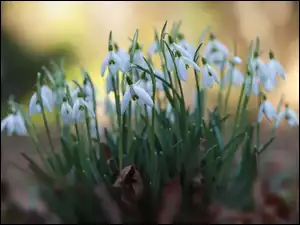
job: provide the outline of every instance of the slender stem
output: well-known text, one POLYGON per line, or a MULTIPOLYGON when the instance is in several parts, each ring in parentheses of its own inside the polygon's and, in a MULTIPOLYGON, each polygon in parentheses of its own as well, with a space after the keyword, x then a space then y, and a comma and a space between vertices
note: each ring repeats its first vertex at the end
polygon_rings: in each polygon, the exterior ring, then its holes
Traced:
POLYGON ((228 106, 229 97, 231 93, 232 85, 233 76, 232 78, 233 68, 231 68, 230 75, 230 81, 227 91, 225 99, 225 103, 224 112, 225 116, 227 114, 228 106))
POLYGON ((241 92, 239 97, 238 104, 236 110, 234 121, 233 126, 233 131, 231 136, 233 137, 236 132, 237 128, 236 130, 237 123, 239 116, 240 108, 244 93, 245 85, 246 84, 243 84, 241 92))
POLYGON ((115 99, 117 111, 117 117, 119 128, 120 135, 119 146, 119 169, 121 170, 123 167, 123 133, 121 117, 120 100, 120 98, 117 86, 115 82, 114 76, 113 78, 112 76, 113 90, 114 88, 115 99))

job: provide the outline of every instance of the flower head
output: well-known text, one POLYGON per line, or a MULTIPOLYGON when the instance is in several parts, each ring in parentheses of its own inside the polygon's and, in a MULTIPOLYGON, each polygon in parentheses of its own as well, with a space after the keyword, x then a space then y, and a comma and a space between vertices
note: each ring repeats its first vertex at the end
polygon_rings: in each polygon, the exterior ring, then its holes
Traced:
POLYGON ((235 86, 241 86, 244 81, 244 79, 243 75, 240 71, 240 70, 235 67, 235 65, 231 64, 229 67, 229 68, 224 77, 224 81, 223 83, 224 85, 228 85, 228 83, 233 82, 231 83, 235 86))
POLYGON ((178 50, 176 53, 175 62, 176 65, 179 78, 184 81, 187 81, 188 77, 188 73, 187 71, 188 65, 192 65, 196 71, 200 72, 200 68, 199 67, 194 61, 187 57, 182 55, 181 54, 178 50))
POLYGON ((86 111, 93 117, 95 117, 95 114, 90 104, 84 100, 83 95, 83 94, 79 92, 78 95, 78 97, 74 103, 72 112, 72 116, 74 120, 78 122, 85 119, 86 115, 86 111))
POLYGON ((288 104, 285 105, 285 110, 279 113, 278 117, 276 121, 275 126, 278 127, 279 123, 281 120, 283 118, 288 121, 288 125, 291 127, 295 126, 299 126, 299 119, 296 113, 296 112, 291 109, 290 109, 288 104))
POLYGON ((123 60, 121 59, 119 55, 116 54, 113 50, 112 45, 109 52, 110 53, 108 53, 104 59, 104 60, 101 66, 101 75, 103 78, 106 69, 108 66, 111 71, 116 72, 117 70, 121 70, 122 72, 126 72, 124 66, 125 68, 123 60))
POLYGON ((262 121, 263 115, 270 121, 278 119, 277 118, 277 114, 275 109, 270 101, 263 95, 263 102, 260 104, 258 114, 257 121, 260 122, 262 121))
POLYGON ((275 57, 273 52, 271 50, 269 53, 269 57, 270 59, 268 63, 267 64, 268 70, 269 68, 270 77, 275 80, 276 80, 278 74, 284 81, 286 78, 285 71, 283 67, 280 63, 275 57))
POLYGON ((206 46, 205 51, 204 49, 205 53, 204 55, 206 58, 211 54, 212 54, 216 52, 221 52, 223 56, 228 56, 229 52, 228 48, 222 43, 216 39, 215 35, 211 33, 210 35, 210 39, 206 46))
POLYGON ((123 97, 121 104, 121 114, 123 114, 126 110, 128 106, 130 100, 138 100, 138 102, 141 106, 146 105, 152 107, 153 107, 154 104, 152 99, 148 93, 141 87, 137 84, 133 84, 130 78, 128 77, 126 77, 128 83, 130 87, 129 90, 126 91, 123 97))
POLYGON ((42 109, 41 108, 41 104, 43 104, 43 106, 47 111, 51 112, 52 110, 53 104, 55 103, 55 99, 53 93, 48 86, 44 85, 41 88, 41 103, 39 100, 36 91, 31 98, 29 105, 29 115, 33 115, 35 113, 41 113, 42 109))
POLYGON ((256 96, 258 96, 260 91, 260 84, 261 82, 259 77, 255 75, 251 76, 250 72, 248 71, 247 73, 247 77, 245 79, 245 92, 247 96, 249 96, 251 92, 256 96))
POLYGON ((5 118, 1 121, 1 132, 3 132, 6 127, 7 133, 7 135, 10 136, 14 133, 15 133, 20 136, 28 135, 27 134, 27 130, 25 124, 24 119, 20 112, 15 112, 11 114, 10 114, 5 118))
POLYGON ((73 110, 69 103, 68 102, 66 98, 64 98, 63 101, 61 108, 61 115, 63 122, 65 125, 69 124, 73 121, 73 117, 72 116, 73 110))
POLYGON ((213 83, 216 82, 218 85, 220 82, 220 81, 216 71, 208 64, 205 58, 202 58, 203 67, 202 72, 202 80, 203 88, 207 88, 208 87, 212 88, 213 87, 213 83))

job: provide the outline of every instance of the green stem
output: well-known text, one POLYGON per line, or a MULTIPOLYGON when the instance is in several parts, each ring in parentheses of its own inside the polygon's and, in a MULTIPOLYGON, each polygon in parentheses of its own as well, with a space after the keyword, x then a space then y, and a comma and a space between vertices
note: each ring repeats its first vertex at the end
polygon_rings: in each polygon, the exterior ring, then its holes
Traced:
POLYGON ((227 114, 228 106, 229 97, 231 93, 232 85, 232 79, 233 81, 232 75, 233 69, 232 67, 230 77, 230 81, 227 91, 225 99, 225 104, 224 111, 225 115, 227 114))
POLYGON ((245 85, 246 84, 243 84, 241 92, 239 97, 238 104, 237 106, 234 120, 233 127, 232 136, 231 134, 232 138, 235 134, 237 130, 237 123, 239 116, 240 108, 244 93, 245 85))

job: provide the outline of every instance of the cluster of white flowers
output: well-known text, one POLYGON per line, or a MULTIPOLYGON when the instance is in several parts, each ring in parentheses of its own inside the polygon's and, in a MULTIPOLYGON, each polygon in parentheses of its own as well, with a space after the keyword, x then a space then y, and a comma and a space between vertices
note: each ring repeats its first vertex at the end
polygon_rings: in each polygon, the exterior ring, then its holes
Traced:
MULTIPOLYGON (((122 73, 125 79, 121 79, 128 85, 127 91, 124 91, 121 103, 121 115, 126 111, 131 100, 137 101, 141 108, 147 110, 150 115, 151 109, 156 106, 152 98, 154 82, 157 91, 164 91, 165 86, 161 80, 162 79, 169 84, 169 74, 177 74, 180 79, 185 82, 189 79, 188 74, 188 70, 191 65, 197 73, 202 75, 201 84, 203 89, 212 88, 215 83, 220 84, 222 88, 231 84, 236 87, 245 85, 245 91, 246 95, 252 94, 258 97, 263 91, 270 92, 277 84, 277 76, 286 79, 285 71, 281 64, 275 57, 272 51, 269 52, 269 61, 265 64, 260 58, 259 54, 256 50, 248 63, 245 75, 237 68, 243 62, 240 57, 231 53, 225 45, 216 39, 215 35, 211 34, 200 59, 202 66, 198 65, 195 59, 196 50, 193 45, 187 41, 182 33, 178 33, 175 37, 168 35, 168 42, 161 42, 157 40, 151 45, 148 51, 149 61, 155 53, 164 53, 165 62, 162 62, 162 71, 161 71, 145 61, 141 45, 136 41, 135 46, 131 46, 128 52, 122 49, 110 39, 108 51, 101 66, 101 76, 103 77, 107 70, 106 83, 107 93, 118 91, 117 87, 120 83, 119 74, 122 73), (149 69, 148 65, 156 76, 153 83, 150 74, 144 72, 149 69), (225 75, 223 78, 218 77, 221 72, 225 75)), ((54 84, 60 86, 52 89, 46 85, 42 85, 40 89, 40 96, 36 91, 31 98, 29 105, 29 115, 38 114, 42 113, 42 109, 51 112, 54 105, 60 112, 62 122, 66 125, 83 120, 87 117, 95 117, 95 113, 93 109, 93 92, 92 87, 88 80, 84 79, 82 88, 78 87, 72 90, 70 85, 64 84, 62 85, 54 84), (66 90, 70 90, 69 96, 66 90)), ((274 120, 277 127, 282 117, 285 118, 290 126, 294 126, 299 124, 298 118, 295 112, 286 105, 286 109, 282 112, 277 113, 268 99, 263 95, 263 100, 259 110, 257 119, 260 123, 264 114, 269 121, 274 120)), ((1 121, 1 132, 7 127, 8 135, 15 133, 22 135, 27 133, 24 120, 20 112, 13 110, 13 113, 8 115, 5 119, 1 121)), ((169 103, 166 109, 166 115, 170 120, 174 121, 174 114, 169 103)), ((96 123, 92 118, 91 124, 96 123)), ((131 106, 136 107, 135 103, 131 106)))

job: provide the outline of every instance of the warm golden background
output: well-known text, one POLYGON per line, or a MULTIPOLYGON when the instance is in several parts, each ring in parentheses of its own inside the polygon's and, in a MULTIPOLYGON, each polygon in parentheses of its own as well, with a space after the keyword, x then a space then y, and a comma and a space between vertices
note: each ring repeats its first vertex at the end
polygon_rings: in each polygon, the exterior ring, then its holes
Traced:
MULTIPOLYGON (((182 20, 183 23, 181 29, 192 44, 198 44, 201 31, 210 26, 220 40, 226 44, 232 49, 234 41, 238 42, 238 53, 245 59, 247 48, 251 40, 255 40, 256 36, 260 36, 263 53, 263 59, 267 59, 269 49, 273 49, 277 57, 287 70, 287 81, 281 82, 279 87, 268 96, 276 105, 281 93, 285 93, 286 97, 293 109, 299 112, 299 2, 286 1, 266 2, 237 1, 231 2, 190 2, 186 1, 150 2, 121 2, 115 1, 105 2, 39 1, 33 2, 1 1, 1 105, 4 106, 9 94, 14 94, 18 100, 27 104, 34 89, 35 78, 42 65, 48 65, 50 59, 58 60, 60 57, 64 57, 66 62, 65 66, 68 79, 76 79, 80 74, 79 65, 85 66, 100 91, 100 95, 105 93, 104 78, 100 78, 100 65, 107 52, 107 45, 108 33, 112 29, 114 38, 122 48, 128 49, 129 43, 128 37, 132 37, 136 29, 140 29, 140 41, 144 47, 145 54, 154 37, 153 28, 161 29, 164 22, 168 19, 170 28, 172 22, 182 20)), ((26 192, 26 182, 19 177, 13 178, 18 172, 8 167, 8 160, 19 161, 19 151, 24 151, 29 144, 25 138, 2 138, 3 166, 6 176, 10 176, 16 188, 17 198, 27 199, 22 193, 26 192)), ((276 142, 272 155, 276 155, 295 167, 294 171, 298 174, 298 153, 299 147, 298 128, 292 129, 282 126, 282 140, 276 142)), ((191 93, 187 88, 193 86, 192 80, 185 84, 185 91, 187 98, 191 101, 191 93)), ((2 117, 5 108, 2 106, 2 117)))

